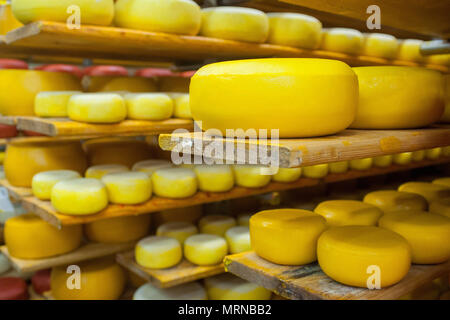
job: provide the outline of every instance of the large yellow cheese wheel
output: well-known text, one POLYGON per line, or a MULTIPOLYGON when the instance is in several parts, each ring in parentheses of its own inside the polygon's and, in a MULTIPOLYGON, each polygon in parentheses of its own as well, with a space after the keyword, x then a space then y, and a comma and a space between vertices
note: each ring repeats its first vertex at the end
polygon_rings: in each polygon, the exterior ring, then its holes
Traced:
POLYGON ((119 243, 137 240, 148 234, 150 225, 151 218, 149 214, 143 214, 143 215, 120 217, 105 219, 88 223, 84 225, 84 233, 87 239, 94 242, 107 243, 119 243))
POLYGON ((413 193, 418 194, 424 197, 429 203, 435 200, 438 200, 444 198, 450 197, 450 188, 443 186, 435 184, 424 182, 408 182, 399 186, 398 190, 401 191, 413 193))
POLYGON ((207 234, 211 234, 220 236, 224 236, 225 232, 230 228, 236 226, 236 220, 232 217, 224 215, 209 215, 204 217, 199 220, 199 228, 201 233, 207 234))
POLYGON ((161 225, 157 228, 156 233, 157 236, 164 236, 174 238, 179 241, 182 246, 185 240, 192 235, 197 234, 198 230, 196 226, 189 222, 177 221, 179 222, 169 222, 161 225))
POLYGON ((154 193, 160 197, 175 198, 184 198, 192 196, 197 192, 197 182, 195 174, 192 169, 184 168, 166 168, 156 170, 151 176, 152 184, 154 193))
POLYGON ((5 175, 9 183, 14 186, 27 187, 31 187, 32 179, 35 174, 43 171, 67 169, 76 171, 83 175, 87 165, 86 157, 79 142, 69 142, 41 143, 36 142, 32 143, 11 143, 8 145, 4 164, 5 175))
POLYGON ((355 55, 359 54, 363 48, 364 43, 364 39, 363 34, 359 31, 354 29, 344 28, 331 28, 327 29, 324 29, 323 32, 321 45, 321 49, 325 50, 345 53, 355 55))
POLYGON ((355 118, 358 96, 357 77, 345 63, 336 60, 318 59, 284 59, 257 59, 229 61, 211 64, 203 67, 195 73, 191 80, 190 91, 190 105, 194 120, 201 121, 203 130, 212 128, 220 130, 225 136, 227 129, 254 129, 258 135, 260 129, 266 129, 269 136, 272 129, 278 129, 280 138, 318 136, 336 133, 348 127, 355 118))
POLYGON ((250 234, 248 226, 236 226, 228 229, 225 233, 225 238, 227 242, 230 254, 234 254, 251 250, 250 234))
POLYGON ((372 205, 376 206, 385 212, 389 211, 402 210, 426 210, 428 206, 426 199, 422 196, 418 194, 408 192, 404 192, 392 190, 379 190, 368 193, 365 197, 363 201, 372 205))
POLYGON ((81 225, 66 226, 59 229, 51 225, 34 214, 24 214, 7 219, 5 224, 4 235, 6 245, 11 256, 21 259, 39 259, 59 255, 70 252, 80 246, 82 238, 82 230, 81 225))
POLYGON ((400 45, 397 57, 397 59, 402 60, 416 62, 423 62, 424 58, 421 54, 420 52, 420 48, 423 42, 422 40, 414 39, 407 39, 400 42, 400 45))
POLYGON ((120 172, 116 173, 111 173, 103 176, 101 180, 106 187, 110 202, 118 204, 138 204, 149 200, 152 194, 152 184, 150 179, 146 173, 140 172, 120 172))
POLYGON ((35 96, 34 113, 40 117, 67 117, 67 105, 69 100, 72 95, 81 93, 81 91, 43 91, 39 93, 35 96))
POLYGON ((251 282, 242 279, 230 274, 224 274, 211 277, 205 279, 205 285, 208 295, 211 300, 270 300, 272 293, 263 287, 251 282))
POLYGON ((160 269, 169 268, 179 263, 182 258, 182 248, 177 239, 165 236, 149 236, 139 241, 135 248, 135 258, 137 263, 145 268, 160 269))
POLYGON ((51 191, 54 185, 60 181, 65 180, 73 179, 81 177, 79 173, 75 171, 71 170, 54 170, 50 171, 44 171, 37 174, 33 176, 32 183, 32 189, 33 195, 39 199, 44 200, 50 200, 51 196, 51 191))
POLYGON ((112 123, 119 122, 125 119, 127 114, 127 109, 123 98, 118 93, 84 93, 86 94, 73 95, 69 100, 67 109, 69 118, 76 121, 95 123, 112 123))
POLYGON ((373 159, 373 165, 376 167, 386 167, 390 166, 393 160, 393 156, 391 155, 385 155, 381 156, 375 157, 373 159))
POLYGON ((104 25, 106 26, 111 24, 114 16, 114 4, 113 0, 98 0, 94 1, 88 0, 14 0, 12 3, 12 9, 15 16, 18 20, 25 24, 35 21, 45 20, 66 23, 71 15, 72 15, 77 11, 68 11, 73 6, 77 6, 79 11, 81 23, 83 24, 104 25))
POLYGON ((225 239, 219 236, 210 234, 196 234, 198 235, 193 235, 187 238, 184 243, 184 254, 186 259, 192 263, 198 265, 213 265, 221 263, 228 251, 227 243, 225 239))
POLYGON ((196 35, 200 29, 201 19, 201 12, 200 8, 194 1, 188 0, 117 0, 115 7, 115 15, 114 24, 119 27, 158 32, 164 32, 177 34, 196 35))
POLYGON ((425 150, 425 156, 426 158, 431 160, 435 160, 439 158, 442 152, 442 148, 438 147, 434 148, 428 149, 425 150))
POLYGON ((444 199, 435 200, 431 202, 429 206, 429 210, 431 213, 438 214, 445 216, 449 218, 450 218, 450 198, 442 198, 444 199))
POLYGON ((393 231, 404 237, 408 242, 412 249, 412 262, 419 264, 435 264, 444 262, 450 259, 450 218, 443 216, 423 211, 403 210, 402 211, 388 212, 379 220, 379 226, 393 231))
POLYGON ((158 212, 152 214, 153 220, 155 225, 158 226, 168 222, 178 222, 182 221, 186 222, 195 223, 202 215, 202 205, 193 206, 184 208, 180 208, 165 210, 158 212))
POLYGON ((75 274, 76 271, 68 272, 68 266, 53 267, 51 274, 51 286, 53 298, 57 300, 114 300, 119 299, 124 289, 126 282, 126 275, 120 266, 114 262, 113 258, 108 257, 76 263, 79 268, 79 274, 75 274), (79 281, 80 288, 76 289, 77 282, 75 279, 77 275, 81 277, 79 281))
POLYGON ((325 177, 328 173, 329 169, 329 165, 327 164, 317 164, 319 165, 306 166, 302 168, 302 175, 308 178, 316 178, 316 179, 325 177))
POLYGON ((11 5, 9 2, 3 1, 2 3, 0 0, 0 35, 4 35, 8 32, 12 30, 20 27, 24 25, 18 21, 14 16, 12 12, 11 5))
POLYGON ((79 80, 73 75, 67 73, 51 72, 31 70, 4 69, 0 71, 0 114, 5 115, 16 116, 27 115, 31 116, 34 115, 34 104, 36 95, 42 91, 82 90, 79 80))
POLYGON ((362 52, 362 54, 369 56, 381 57, 382 58, 393 59, 397 56, 399 48, 399 43, 397 39, 393 36, 388 34, 376 33, 369 33, 364 35, 364 46, 362 52))
POLYGON ((417 162, 422 161, 425 157, 425 150, 420 150, 412 152, 412 161, 417 162))
POLYGON ((281 13, 268 13, 267 15, 269 19, 269 34, 267 42, 274 44, 281 45, 311 49, 317 48, 320 44, 321 39, 322 25, 320 21, 314 17, 302 14, 285 12, 281 13))
POLYGON ((85 176, 87 178, 91 178, 100 179, 105 175, 112 173, 125 172, 129 171, 128 167, 123 165, 117 164, 104 164, 102 165, 97 165, 89 167, 86 171, 85 176))
POLYGON ((138 288, 135 292, 133 296, 133 300, 207 300, 207 293, 203 286, 196 282, 191 282, 167 288, 159 288, 154 286, 150 283, 147 283, 138 288))
POLYGON ((323 216, 326 220, 329 226, 361 225, 373 226, 377 224, 378 219, 383 215, 382 211, 374 205, 360 201, 352 200, 331 200, 322 202, 315 208, 314 212, 323 216))
POLYGON ((354 159, 349 161, 349 165, 352 170, 359 170, 357 171, 367 170, 371 168, 373 164, 373 158, 364 158, 362 159, 354 159))
POLYGON ((167 94, 172 98, 174 105, 174 109, 173 116, 177 118, 188 119, 192 119, 192 116, 190 104, 190 98, 189 94, 185 93, 174 93, 168 92, 167 94))
POLYGON ((441 185, 447 187, 449 187, 450 189, 450 177, 445 177, 441 178, 438 178, 433 180, 432 183, 434 184, 441 185))
POLYGON ((333 162, 328 164, 328 168, 330 173, 344 173, 348 171, 349 165, 349 161, 339 161, 337 162, 333 162))
POLYGON ((234 175, 231 166, 227 165, 195 165, 194 170, 198 180, 199 190, 207 192, 222 192, 229 191, 234 185, 234 175))
POLYGON ((271 175, 267 173, 268 168, 262 166, 256 165, 234 165, 233 169, 235 177, 236 185, 243 187, 252 188, 257 188, 266 186, 271 180, 271 175))
POLYGON ((293 182, 299 179, 301 175, 302 171, 302 168, 278 168, 278 169, 277 173, 272 176, 271 178, 273 181, 286 183, 293 182))
POLYGON ((310 211, 298 209, 275 209, 262 211, 254 215, 250 219, 250 233, 252 249, 261 257, 271 262, 284 265, 301 265, 310 263, 316 261, 316 250, 317 240, 322 232, 326 229, 326 220, 321 216, 310 211))
POLYGON ((155 82, 151 79, 138 77, 131 77, 123 76, 125 77, 116 76, 107 81, 98 91, 105 92, 132 92, 136 93, 149 92, 153 92, 157 90, 155 82))
POLYGON ((78 179, 65 180, 59 182, 53 186, 51 196, 51 202, 54 208, 60 213, 70 215, 87 215, 96 213, 104 209, 108 204, 108 195, 105 185, 97 179, 89 178, 80 178, 78 179))
POLYGON ((172 99, 167 95, 163 93, 136 93, 134 94, 126 94, 124 97, 126 103, 127 109, 127 115, 129 119, 144 120, 164 120, 169 118, 172 116, 174 107, 172 99))
POLYGON ((423 68, 390 66, 377 66, 375 67, 358 67, 353 69, 358 76, 359 86, 359 104, 355 120, 352 124, 351 128, 368 129, 396 129, 422 127, 437 121, 441 116, 444 110, 443 78, 439 72, 423 68))
POLYGON ((135 171, 143 172, 149 175, 149 176, 155 171, 159 169, 168 168, 174 167, 173 166, 173 165, 170 161, 158 159, 152 159, 148 160, 140 161, 133 165, 132 170, 135 171))
POLYGON ((412 162, 412 152, 404 152, 402 153, 394 154, 393 157, 393 162, 396 164, 402 165, 406 165, 412 162))
POLYGON ((323 233, 318 240, 317 249, 318 262, 324 273, 334 280, 347 285, 359 287, 368 288, 368 284, 377 284, 376 279, 378 274, 380 288, 389 286, 398 282, 408 273, 411 262, 411 249, 406 240, 396 233, 382 228, 371 226, 343 226, 341 227, 333 227, 323 233))

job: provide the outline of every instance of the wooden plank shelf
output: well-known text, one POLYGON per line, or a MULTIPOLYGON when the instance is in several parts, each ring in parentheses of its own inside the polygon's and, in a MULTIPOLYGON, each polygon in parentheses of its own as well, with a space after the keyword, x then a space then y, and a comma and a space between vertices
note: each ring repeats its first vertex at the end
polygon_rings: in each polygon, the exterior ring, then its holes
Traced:
MULTIPOLYGON (((366 65, 419 65, 411 62, 363 56, 356 56, 340 53, 303 49, 267 44, 257 44, 196 36, 185 36, 110 27, 91 26, 87 25, 75 30, 70 30, 64 23, 37 21, 11 31, 5 35, 6 50, 26 51, 26 49, 43 50, 57 55, 96 58, 139 60, 149 61, 162 60, 183 61, 190 62, 211 59, 224 60, 245 58, 288 57, 323 58, 341 60, 353 66, 366 65)), ((448 72, 448 68, 444 66, 432 65, 425 66, 443 72, 448 72)))
POLYGON ((7 189, 10 196, 11 197, 16 200, 20 200, 25 197, 30 196, 32 196, 32 192, 31 188, 19 187, 15 187, 10 184, 7 180, 6 178, 4 179, 0 179, 0 186, 1 186, 7 189))
POLYGON ((277 151, 280 167, 296 167, 385 155, 450 145, 450 126, 436 126, 423 129, 401 130, 346 130, 334 135, 315 138, 291 139, 283 139, 273 142, 269 140, 260 142, 255 139, 238 139, 209 136, 205 133, 197 132, 174 134, 162 134, 159 138, 159 145, 164 150, 170 151, 180 149, 185 153, 204 157, 206 147, 212 150, 220 150, 216 153, 209 154, 209 158, 227 163, 249 163, 249 153, 254 159, 252 164, 264 164, 264 159, 258 151, 261 147, 267 148, 267 156, 277 151), (226 147, 235 151, 226 153, 226 147))
POLYGON ((342 300, 373 300, 396 299, 404 295, 434 279, 450 271, 450 261, 436 265, 412 265, 410 271, 403 280, 393 286, 377 290, 371 290, 364 288, 360 288, 343 285, 333 280, 323 273, 317 263, 301 266, 284 266, 271 263, 259 257, 255 253, 251 251, 225 257, 224 263, 226 270, 244 279, 258 284, 286 298, 293 299, 319 299, 342 300))
POLYGON ((394 165, 384 168, 372 168, 368 170, 360 171, 356 171, 352 170, 341 174, 330 174, 321 179, 303 178, 291 183, 284 183, 272 182, 268 185, 262 188, 257 188, 253 189, 240 187, 235 187, 230 191, 221 193, 197 192, 194 196, 184 199, 171 199, 158 197, 154 197, 145 203, 137 205, 123 205, 111 204, 104 210, 96 214, 84 216, 73 216, 61 214, 56 211, 49 201, 42 201, 32 196, 24 197, 21 200, 23 206, 27 211, 35 213, 48 222, 57 227, 65 225, 81 224, 104 219, 123 216, 128 216, 156 212, 171 209, 180 208, 232 199, 245 197, 277 191, 281 191, 318 185, 324 183, 329 183, 354 179, 409 170, 422 167, 434 165, 446 164, 450 162, 450 157, 442 157, 436 160, 426 160, 406 165, 394 165))
POLYGON ((10 255, 6 246, 1 246, 0 250, 4 255, 8 257, 15 269, 20 272, 31 272, 53 267, 58 266, 71 264, 91 259, 112 255, 121 252, 129 250, 135 246, 136 242, 130 242, 113 244, 93 243, 86 243, 73 251, 58 256, 40 259, 21 259, 13 257, 10 255))
POLYGON ((221 264, 210 266, 201 266, 195 265, 184 259, 174 267, 165 269, 149 269, 138 265, 134 258, 134 251, 127 252, 116 254, 116 261, 121 265, 130 271, 135 273, 142 278, 156 286, 162 288, 166 288, 193 281, 216 275, 224 272, 224 266, 221 264))

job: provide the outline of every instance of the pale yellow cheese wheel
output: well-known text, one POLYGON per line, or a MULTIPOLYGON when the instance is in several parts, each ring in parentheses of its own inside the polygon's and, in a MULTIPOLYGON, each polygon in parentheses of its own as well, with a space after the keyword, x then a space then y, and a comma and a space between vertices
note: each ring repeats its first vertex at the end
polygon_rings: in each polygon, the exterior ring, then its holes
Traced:
POLYGON ((104 175, 101 179, 107 190, 109 201, 116 204, 138 204, 149 200, 152 194, 152 184, 150 179, 146 173, 140 172, 120 172, 116 173, 111 173, 104 175))
POLYGON ((328 168, 330 173, 344 173, 348 171, 349 165, 349 161, 339 161, 337 162, 333 162, 328 164, 328 168))
POLYGON ((393 156, 391 155, 385 155, 381 156, 375 157, 373 159, 373 165, 376 167, 387 167, 391 165, 393 160, 393 156))
POLYGON ((393 162, 396 164, 402 165, 406 165, 412 162, 412 152, 404 152, 402 153, 394 154, 393 157, 393 162))
POLYGON ((173 267, 181 261, 182 257, 182 249, 180 243, 174 238, 162 236, 149 236, 139 241, 135 248, 135 258, 137 263, 145 268, 162 269, 173 267))
POLYGON ((71 170, 54 170, 50 171, 44 171, 37 174, 33 176, 32 183, 32 189, 33 195, 42 200, 50 200, 51 196, 51 192, 54 185, 60 181, 78 178, 80 178, 80 174, 78 172, 71 170))
POLYGON ((186 259, 192 263, 200 266, 207 265, 215 265, 221 263, 228 251, 227 243, 225 239, 219 236, 210 234, 196 234, 198 235, 193 235, 187 238, 184 243, 184 254, 186 259))
POLYGON ((194 195, 197 191, 197 182, 195 174, 192 169, 182 168, 165 168, 156 170, 151 176, 153 191, 157 196, 171 198, 186 198, 194 195))
POLYGON ((270 300, 272 293, 263 287, 251 282, 242 279, 228 273, 211 277, 205 279, 205 285, 208 295, 211 300, 270 300))
POLYGON ((104 175, 112 173, 125 172, 129 171, 128 167, 124 165, 116 164, 106 164, 102 165, 98 165, 92 166, 87 169, 85 173, 85 177, 88 178, 92 178, 101 179, 104 175))
POLYGON ((190 105, 190 97, 188 93, 179 93, 167 92, 166 94, 170 96, 172 98, 174 106, 173 115, 176 118, 188 119, 192 119, 192 115, 190 105))
POLYGON ((257 188, 266 186, 270 182, 271 178, 271 174, 269 174, 268 170, 269 168, 257 165, 234 165, 233 168, 235 179, 236 185, 243 187, 252 188, 257 188))
POLYGON ((428 206, 426 199, 422 196, 418 194, 408 192, 404 192, 392 190, 379 190, 368 193, 365 197, 363 201, 370 204, 376 206, 385 212, 389 211, 402 210, 426 210, 428 206))
POLYGON ((399 43, 397 39, 393 36, 388 34, 378 33, 368 33, 364 35, 364 46, 362 52, 362 54, 369 56, 379 57, 389 59, 393 59, 397 56, 399 48, 399 43))
POLYGON ((273 181, 286 183, 293 182, 299 179, 303 170, 300 168, 278 168, 278 172, 271 177, 273 181))
POLYGON ((197 177, 199 189, 206 192, 222 192, 229 191, 234 185, 234 175, 231 166, 227 165, 194 165, 194 171, 197 177))
POLYGON ((35 99, 34 108, 34 112, 37 116, 42 117, 68 117, 67 108, 68 102, 71 96, 75 94, 80 94, 82 91, 42 91, 36 95, 35 99))
POLYGON ((340 52, 355 55, 360 54, 363 48, 364 43, 364 39, 363 34, 359 31, 354 29, 344 28, 330 28, 323 30, 322 40, 320 48, 324 50, 331 51, 340 52))
POLYGON ((423 43, 423 41, 422 40, 414 39, 406 39, 402 41, 401 40, 397 58, 397 59, 402 60, 416 62, 423 62, 424 58, 421 54, 420 52, 420 48, 423 43))
POLYGON ((236 221, 233 217, 224 215, 209 215, 200 219, 198 225, 201 233, 207 234, 211 234, 223 237, 226 231, 230 228, 236 226, 236 221))
POLYGON ((71 120, 92 123, 114 123, 119 122, 125 119, 127 114, 127 109, 123 98, 118 93, 86 93, 82 94, 74 95, 69 99, 68 106, 68 115, 71 120))
POLYGON ((317 164, 319 165, 306 166, 302 168, 302 173, 304 177, 311 178, 321 178, 325 177, 328 173, 329 169, 329 165, 327 164, 317 164))
POLYGON ((185 240, 190 236, 198 233, 198 228, 193 224, 188 222, 180 221, 175 222, 168 222, 161 225, 157 228, 156 233, 157 236, 164 236, 174 238, 179 241, 182 246, 185 240))
POLYGON ((167 95, 163 93, 136 93, 132 94, 126 94, 124 97, 127 108, 127 116, 129 119, 140 120, 164 120, 169 118, 173 115, 174 104, 171 98, 167 95))
POLYGON ((367 170, 371 168, 373 164, 373 158, 365 158, 361 159, 357 159, 351 160, 349 161, 349 165, 352 170, 356 170, 360 171, 367 170))
POLYGON ((251 247, 249 227, 247 226, 236 226, 228 229, 225 233, 225 238, 227 242, 230 254, 236 254, 241 252, 250 251, 251 247))

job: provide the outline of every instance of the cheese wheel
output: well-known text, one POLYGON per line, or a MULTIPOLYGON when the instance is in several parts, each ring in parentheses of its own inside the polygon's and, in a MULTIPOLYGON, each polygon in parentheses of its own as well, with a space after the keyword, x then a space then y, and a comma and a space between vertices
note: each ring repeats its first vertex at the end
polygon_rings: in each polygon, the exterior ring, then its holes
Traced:
POLYGON ((158 212, 152 214, 153 220, 156 226, 159 226, 167 222, 179 222, 183 221, 186 222, 195 223, 202 215, 202 206, 200 205, 195 206, 165 210, 158 212))
POLYGON ((140 172, 119 172, 117 173, 111 173, 103 176, 101 180, 106 187, 108 195, 109 201, 116 204, 138 204, 149 200, 152 194, 152 184, 150 179, 146 173, 140 172))
POLYGON ((379 57, 389 59, 395 59, 397 56, 399 48, 399 43, 397 39, 393 36, 388 34, 376 33, 370 33, 364 35, 364 46, 362 52, 362 54, 369 56, 379 57))
MULTIPOLYGON (((12 12, 11 5, 9 2, 4 1, 0 1, 0 35, 4 35, 8 32, 15 29, 20 27, 24 25, 18 21, 14 16, 12 12)), ((28 69, 28 66, 27 68, 24 69, 28 69)))
POLYGON ((82 230, 81 225, 66 226, 59 229, 51 225, 34 214, 23 214, 6 220, 4 233, 5 243, 11 256, 21 259, 39 259, 59 255, 70 252, 80 246, 82 238, 82 230))
POLYGON ((178 240, 170 237, 162 236, 151 236, 143 239, 138 242, 135 249, 135 258, 137 263, 145 268, 162 269, 173 267, 181 261, 182 257, 182 248, 178 240))
POLYGON ((358 287, 368 288, 368 284, 376 284, 377 272, 379 277, 379 285, 382 288, 392 285, 400 281, 409 272, 411 261, 411 249, 406 240, 396 233, 382 228, 371 226, 342 226, 331 228, 323 233, 318 240, 317 249, 318 262, 323 272, 334 280, 343 284, 358 287))
POLYGON ((202 19, 200 31, 200 35, 208 37, 231 40, 260 43, 266 42, 269 30, 269 20, 265 13, 257 9, 240 7, 221 6, 219 7, 213 7, 202 9, 202 19))
POLYGON ((278 172, 271 177, 272 181, 286 183, 297 181, 300 177, 302 172, 302 168, 278 168, 278 172))
POLYGON ((14 277, 2 277, 0 280, 0 300, 28 300, 29 294, 28 296, 27 285, 23 279, 14 277))
POLYGON ((157 236, 164 236, 174 238, 179 241, 182 246, 185 240, 190 236, 198 233, 198 228, 190 222, 178 221, 176 222, 169 222, 161 225, 157 228, 156 233, 157 236))
POLYGON ((416 151, 412 152, 412 161, 417 162, 422 161, 425 157, 425 150, 418 150, 420 151, 416 151))
POLYGON ((312 49, 316 49, 320 44, 321 39, 322 25, 320 21, 314 17, 302 14, 285 12, 281 13, 268 13, 267 15, 269 19, 269 33, 267 41, 269 43, 293 47, 312 49))
POLYGON ((442 155, 445 157, 450 157, 450 146, 446 146, 448 147, 443 147, 442 150, 442 155))
POLYGON ((393 158, 393 156, 391 155, 385 155, 381 156, 375 157, 373 159, 373 165, 376 167, 388 167, 392 164, 393 158))
POLYGON ((145 236, 149 233, 150 224, 151 220, 150 215, 146 214, 141 214, 143 215, 119 217, 100 220, 84 224, 84 234, 89 241, 103 243, 120 243, 138 240, 139 239, 145 236))
POLYGON ((251 282, 242 279, 230 274, 224 274, 211 277, 205 279, 205 285, 208 295, 211 300, 270 300, 272 293, 263 287, 251 282))
POLYGON ((67 117, 67 106, 68 102, 72 95, 79 94, 82 92, 80 91, 42 91, 37 94, 35 98, 34 108, 34 112, 37 116, 42 117, 67 117))
POLYGON ((157 90, 155 82, 151 79, 149 79, 138 77, 118 76, 120 77, 113 77, 107 81, 104 85, 101 86, 98 91, 103 92, 108 92, 112 93, 115 92, 119 92, 123 94, 128 92, 135 93, 140 93, 153 92, 157 90))
POLYGON ((448 66, 450 66, 450 54, 434 54, 432 55, 426 56, 426 62, 429 64, 448 66))
POLYGON ((108 194, 105 185, 97 179, 89 178, 78 178, 59 182, 53 186, 51 194, 51 202, 54 208, 60 213, 70 215, 87 215, 97 213, 105 208, 108 204, 108 194))
POLYGON ((143 172, 149 175, 150 176, 155 171, 159 169, 168 168, 174 167, 173 166, 173 165, 170 161, 158 159, 149 159, 151 160, 146 160, 135 163, 132 168, 133 171, 143 172))
POLYGON ((403 211, 387 212, 379 221, 379 226, 393 231, 404 237, 408 242, 412 249, 412 262, 419 264, 435 264, 444 262, 450 259, 450 218, 443 216, 423 211, 401 210, 403 211))
POLYGON ((68 106, 68 115, 71 120, 93 123, 112 123, 119 122, 125 119, 127 114, 127 109, 123 98, 119 94, 113 93, 86 93, 84 94, 74 95, 69 99, 68 106))
POLYGON ((185 198, 193 196, 197 191, 197 182, 195 174, 192 169, 182 168, 166 168, 164 169, 159 169, 154 172, 151 177, 153 189, 154 192, 157 196, 169 198, 185 198))
POLYGON ((189 237, 185 240, 184 245, 184 254, 186 259, 192 263, 198 265, 202 266, 211 265, 215 265, 221 263, 225 256, 228 252, 228 248, 227 243, 225 239, 219 236, 210 234, 197 234, 189 237))
POLYGON ((250 188, 258 188, 266 186, 271 180, 271 175, 267 173, 268 168, 263 166, 255 165, 234 165, 233 168, 235 179, 236 185, 243 187, 250 188))
POLYGON ((142 120, 164 120, 169 118, 173 115, 174 104, 171 98, 167 94, 161 93, 137 93, 133 94, 126 94, 124 97, 127 108, 127 114, 129 119, 142 120))
POLYGON ((425 156, 426 158, 431 160, 435 160, 439 158, 442 152, 442 148, 438 147, 434 148, 425 150, 425 156))
POLYGON ((235 130, 234 134, 238 136, 245 135, 247 130, 254 130, 258 136, 262 129, 267 130, 267 136, 271 135, 271 129, 278 130, 280 138, 321 136, 335 133, 347 128, 354 119, 356 111, 358 96, 357 77, 346 64, 338 60, 281 58, 279 59, 256 59, 229 61, 210 64, 199 69, 191 79, 190 92, 190 107, 195 121, 201 121, 203 130, 216 129, 226 135, 228 129, 235 130), (242 91, 247 92, 243 97, 242 91), (241 134, 238 129, 242 129, 241 134))
POLYGON ((428 206, 426 199, 421 195, 408 192, 404 192, 392 190, 379 190, 368 193, 365 197, 363 201, 369 204, 376 206, 385 212, 391 211, 402 210, 426 210, 428 206))
POLYGON ((411 163, 412 161, 412 152, 405 152, 401 153, 395 154, 393 156, 393 161, 395 164, 402 165, 406 165, 411 163))
POLYGON ((33 176, 32 183, 32 189, 33 195, 42 200, 51 200, 51 192, 54 185, 59 182, 65 180, 75 179, 81 177, 79 173, 75 171, 71 170, 54 170, 52 171, 46 171, 38 173, 33 176))
POLYGON ((364 158, 362 159, 358 159, 350 160, 349 165, 352 170, 356 170, 360 171, 367 170, 371 168, 373 164, 373 158, 364 158))
POLYGON ((441 199, 438 199, 434 200, 430 203, 429 210, 432 213, 442 215, 447 217, 450 218, 450 198, 445 198, 441 199))
POLYGON ((233 217, 222 215, 209 215, 200 219, 198 224, 200 233, 209 234, 215 235, 223 237, 228 229, 232 227, 236 226, 236 221, 233 217))
POLYGON ((199 189, 206 192, 224 192, 228 191, 233 188, 234 184, 234 177, 232 168, 228 165, 197 165, 194 167, 194 171, 197 177, 199 189))
POLYGON ((316 261, 316 250, 317 240, 322 232, 326 229, 326 220, 321 216, 310 211, 298 209, 275 209, 262 211, 254 215, 250 219, 250 228, 251 246, 257 255, 273 263, 285 265, 301 265, 311 263, 316 261))
POLYGON ((10 263, 8 258, 2 253, 0 253, 0 276, 5 273, 9 270, 11 269, 11 263, 10 263))
POLYGON ((191 282, 168 288, 159 288, 154 286, 150 283, 147 283, 138 288, 135 292, 133 296, 133 300, 207 300, 207 294, 205 288, 197 282, 191 282))
POLYGON ((174 106, 173 115, 176 118, 188 119, 192 119, 192 116, 190 104, 190 97, 188 93, 174 93, 168 92, 165 94, 168 94, 173 101, 174 106))
POLYGON ((98 165, 92 166, 87 169, 85 173, 85 177, 87 178, 91 178, 100 179, 105 175, 112 173, 126 172, 129 171, 128 167, 124 165, 116 164, 106 164, 102 165, 98 165))
POLYGON ((330 173, 344 173, 348 171, 349 165, 349 161, 339 161, 337 162, 333 162, 328 164, 328 168, 330 173))
POLYGON ((79 266, 79 273, 76 271, 68 272, 68 266, 53 267, 51 274, 51 283, 52 295, 55 300, 115 300, 120 297, 124 289, 126 282, 126 275, 120 266, 114 262, 114 259, 109 257, 75 263, 79 266), (74 278, 75 275, 80 276, 79 285, 79 289, 76 289, 77 282, 74 278))
POLYGON ((444 102, 443 79, 440 72, 423 68, 391 66, 373 66, 371 67, 357 67, 352 69, 358 75, 359 87, 359 103, 355 120, 351 125, 352 128, 365 129, 401 129, 423 127, 439 120, 444 110, 444 102))
POLYGON ((304 177, 311 178, 316 178, 316 179, 325 177, 328 174, 329 166, 328 164, 317 164, 319 165, 306 166, 302 168, 302 173, 304 177))
POLYGON ((78 11, 69 10, 72 6, 76 6, 80 13, 80 20, 81 24, 98 25, 108 26, 112 22, 114 15, 114 4, 112 0, 97 0, 93 2, 89 0, 14 0, 12 3, 12 10, 16 18, 21 22, 25 24, 36 21, 52 21, 66 23, 73 14, 78 11))
POLYGON ((230 254, 236 254, 241 252, 250 251, 251 249, 250 236, 249 227, 241 226, 236 226, 228 229, 225 233, 225 238, 227 242, 230 254))
POLYGON ((45 270, 40 270, 38 271, 32 276, 31 281, 33 290, 38 294, 42 294, 45 292, 49 292, 51 289, 51 269, 43 269, 45 270))
POLYGON ((244 226, 249 227, 249 221, 251 217, 254 214, 246 213, 242 213, 244 214, 239 214, 237 217, 237 222, 238 226, 244 226))
POLYGON ((441 185, 447 187, 449 187, 450 189, 450 177, 444 177, 442 178, 435 179, 431 182, 434 184, 441 185))
POLYGON ((420 48, 423 43, 423 41, 422 40, 414 39, 407 39, 400 42, 400 45, 397 57, 398 60, 402 60, 416 62, 423 62, 424 58, 421 54, 420 52, 420 48))
POLYGON ((329 226, 361 225, 364 226, 375 226, 378 220, 384 213, 374 205, 360 201, 350 200, 331 200, 322 202, 315 208, 314 212, 324 217, 329 226))
POLYGON ((424 182, 408 182, 399 186, 398 191, 402 191, 407 192, 418 194, 424 197, 429 203, 435 200, 440 200, 438 199, 450 197, 450 188, 443 186, 435 184, 424 182))
POLYGON ((339 52, 355 55, 360 54, 363 48, 364 43, 364 39, 363 34, 359 31, 354 29, 344 28, 331 28, 323 30, 321 46, 320 46, 323 50, 339 52))

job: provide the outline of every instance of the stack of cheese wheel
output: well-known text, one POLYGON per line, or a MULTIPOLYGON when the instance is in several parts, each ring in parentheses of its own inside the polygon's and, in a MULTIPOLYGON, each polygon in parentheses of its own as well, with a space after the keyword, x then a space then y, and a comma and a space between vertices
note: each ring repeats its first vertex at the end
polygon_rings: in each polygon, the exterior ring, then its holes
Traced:
POLYGON ((339 52, 354 55, 360 54, 363 48, 364 44, 364 39, 363 34, 359 31, 354 29, 342 28, 330 28, 328 29, 324 29, 322 38, 321 47, 323 50, 339 52))
POLYGON ((349 200, 332 200, 328 201, 321 202, 315 209, 314 212, 324 217, 329 226, 361 225, 374 226, 377 224, 378 220, 383 214, 381 210, 375 206, 361 201, 349 200))
POLYGON ((206 291, 198 282, 192 282, 168 288, 158 288, 149 283, 143 285, 137 289, 133 296, 133 300, 206 300, 208 299, 206 291))
POLYGON ((135 241, 147 235, 149 231, 151 219, 149 214, 142 214, 144 215, 119 217, 100 220, 88 223, 84 225, 84 233, 87 239, 94 242, 105 243, 120 243, 124 242, 135 241))
POLYGON ((270 300, 272 293, 263 287, 239 278, 230 274, 224 274, 204 279, 205 285, 209 299, 214 300, 270 300))
POLYGON ((364 34, 364 45, 362 53, 365 55, 370 56, 379 57, 389 59, 395 59, 397 56, 399 48, 399 43, 397 39, 393 36, 388 34, 374 33, 364 34))

